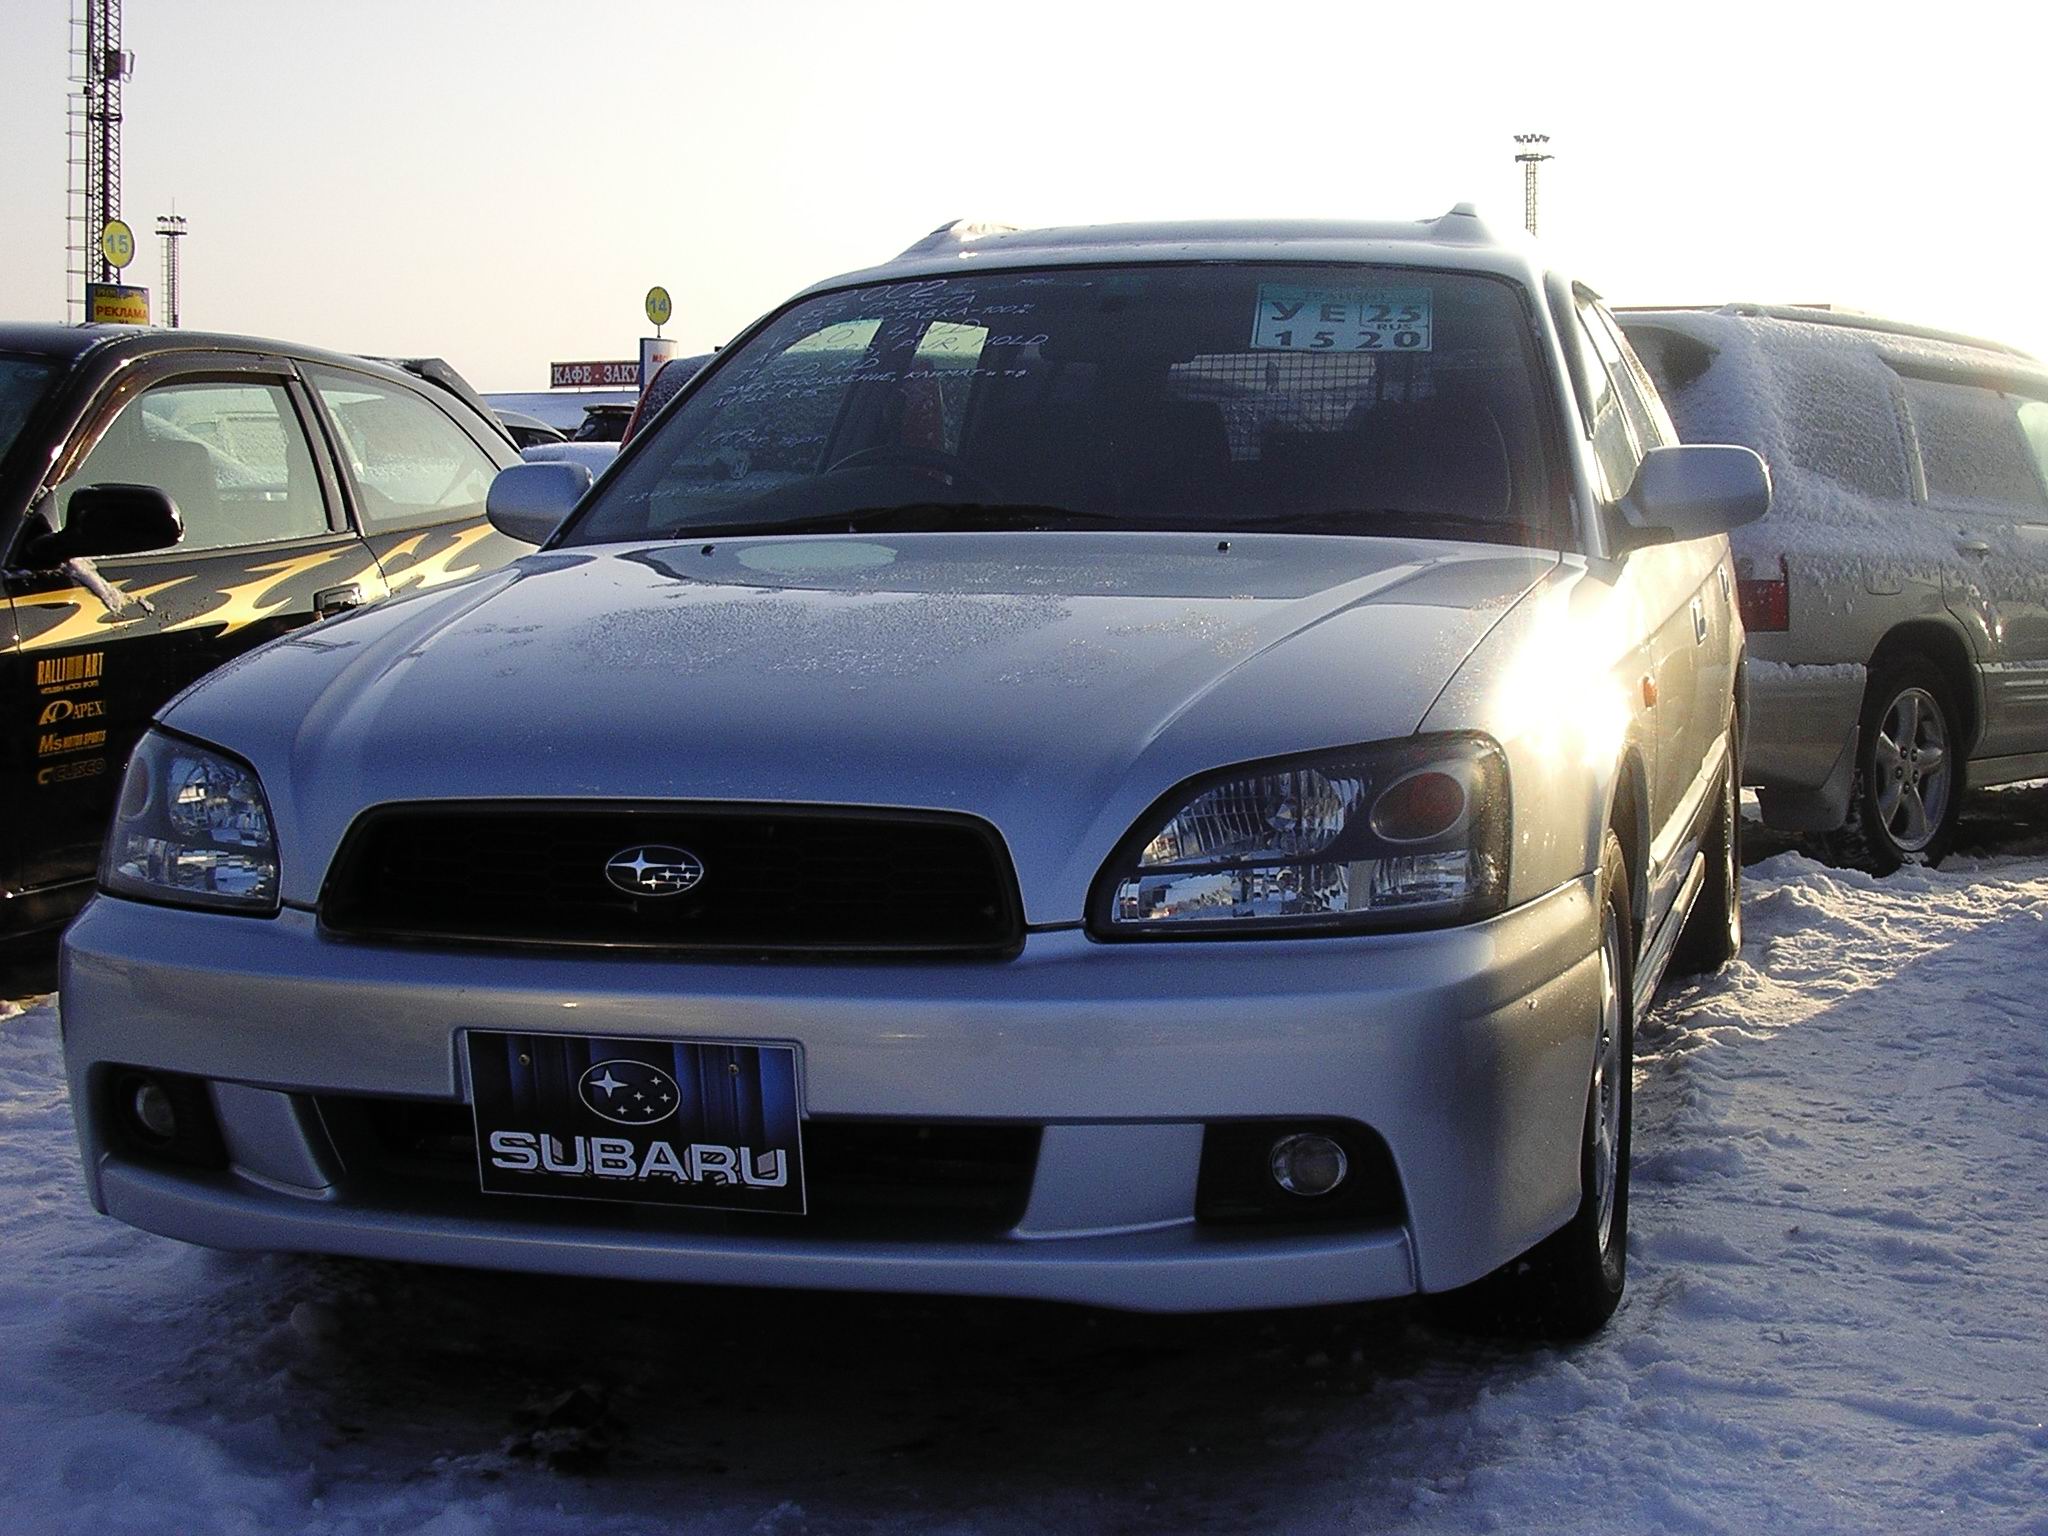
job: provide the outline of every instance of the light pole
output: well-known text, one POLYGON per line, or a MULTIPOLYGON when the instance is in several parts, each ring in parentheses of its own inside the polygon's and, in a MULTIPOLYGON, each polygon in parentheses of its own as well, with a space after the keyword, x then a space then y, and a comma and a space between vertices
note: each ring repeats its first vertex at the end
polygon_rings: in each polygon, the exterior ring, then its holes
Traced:
POLYGON ((168 328, 178 328, 181 323, 181 242, 187 231, 187 219, 174 213, 157 217, 156 230, 162 241, 162 277, 164 322, 168 328))
POLYGON ((1514 134, 1514 142, 1522 147, 1514 159, 1524 167, 1525 183, 1525 228, 1534 237, 1538 231, 1538 171, 1540 163, 1555 157, 1542 149, 1550 140, 1548 134, 1534 133, 1514 134))

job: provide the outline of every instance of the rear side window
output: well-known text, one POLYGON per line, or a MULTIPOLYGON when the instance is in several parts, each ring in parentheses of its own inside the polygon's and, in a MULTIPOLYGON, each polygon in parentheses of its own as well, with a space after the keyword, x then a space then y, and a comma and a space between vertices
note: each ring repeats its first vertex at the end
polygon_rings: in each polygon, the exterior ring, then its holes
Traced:
POLYGON ((277 384, 248 382, 196 382, 158 386, 128 404, 50 499, 49 515, 61 527, 76 489, 103 484, 139 484, 160 487, 176 503, 186 528, 179 550, 201 550, 266 543, 329 532, 325 502, 300 420, 285 390, 277 384))
POLYGON ((488 488, 498 469, 494 461, 438 408, 409 390, 361 375, 310 367, 306 372, 339 432, 342 451, 368 531, 387 531, 481 517, 488 488))
POLYGON ((1906 376, 1904 389, 1930 502, 1985 504, 2036 513, 2048 509, 2048 499, 2014 399, 1995 389, 1953 381, 1906 376))
POLYGON ((2017 398, 2015 402, 2018 420, 2035 465, 2036 472, 2044 484, 2048 486, 2048 401, 2029 398, 2017 398))

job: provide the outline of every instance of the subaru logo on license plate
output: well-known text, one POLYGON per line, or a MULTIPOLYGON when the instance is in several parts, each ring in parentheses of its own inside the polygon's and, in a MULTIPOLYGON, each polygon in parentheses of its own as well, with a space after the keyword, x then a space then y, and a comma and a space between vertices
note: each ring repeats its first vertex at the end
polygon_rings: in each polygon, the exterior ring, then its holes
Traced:
POLYGON ((685 893, 700 883, 706 873, 702 862, 688 850, 668 845, 634 845, 615 854, 605 865, 606 878, 618 889, 634 896, 661 897, 685 893))
POLYGON ((619 1124, 653 1124, 676 1112, 681 1096, 675 1079, 663 1069, 633 1059, 615 1058, 594 1065, 581 1076, 578 1093, 586 1107, 601 1117, 619 1124))

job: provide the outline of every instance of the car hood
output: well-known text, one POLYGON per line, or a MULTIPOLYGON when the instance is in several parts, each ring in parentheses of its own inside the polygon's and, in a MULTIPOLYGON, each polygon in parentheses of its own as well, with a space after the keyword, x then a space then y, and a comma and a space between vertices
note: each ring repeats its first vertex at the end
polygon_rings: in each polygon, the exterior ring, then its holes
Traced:
POLYGON ((211 676, 169 707, 166 724, 247 757, 264 781, 279 831, 285 901, 312 904, 339 838, 362 809, 392 801, 505 797, 681 799, 849 804, 965 811, 993 822, 1011 847, 1032 924, 1079 921, 1090 881, 1111 848, 1153 800, 1187 776, 1243 760, 1410 734, 1480 638, 1555 564, 1556 554, 1477 544, 1278 535, 1016 533, 778 538, 539 553, 463 585, 383 605, 284 639, 211 676))

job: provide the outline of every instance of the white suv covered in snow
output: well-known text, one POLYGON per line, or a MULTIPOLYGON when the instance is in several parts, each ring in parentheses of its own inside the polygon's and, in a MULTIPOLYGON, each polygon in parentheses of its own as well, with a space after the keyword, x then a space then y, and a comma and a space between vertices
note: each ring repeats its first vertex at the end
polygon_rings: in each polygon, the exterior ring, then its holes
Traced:
POLYGON ((1937 862, 1950 845, 1964 790, 2048 775, 2048 371, 2025 353, 1992 343, 1820 309, 1733 306, 1714 311, 1637 311, 1621 317, 1624 329, 1655 378, 1684 441, 1751 445, 1771 463, 1776 493, 1770 516, 1733 534, 1744 620, 1750 639, 1745 766, 1769 825, 1823 836, 1837 857, 1884 874, 1906 862, 1937 862))

